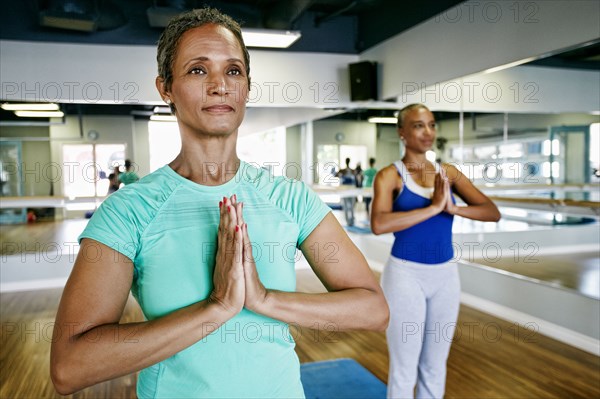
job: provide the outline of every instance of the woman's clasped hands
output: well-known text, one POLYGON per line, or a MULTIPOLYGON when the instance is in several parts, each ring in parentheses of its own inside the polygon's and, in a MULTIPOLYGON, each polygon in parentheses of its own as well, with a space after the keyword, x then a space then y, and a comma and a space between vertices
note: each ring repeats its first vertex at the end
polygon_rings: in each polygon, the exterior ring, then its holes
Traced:
POLYGON ((452 200, 451 189, 449 179, 444 168, 440 168, 439 173, 436 173, 434 185, 434 190, 432 198, 432 206, 436 207, 441 212, 443 211, 453 215, 454 211, 455 205, 452 200))
POLYGON ((252 252, 252 245, 248 233, 248 227, 243 218, 243 202, 238 202, 235 194, 229 198, 225 197, 219 202, 220 214, 217 243, 217 251, 213 278, 214 288, 210 296, 209 300, 222 306, 224 310, 233 316, 241 311, 243 307, 259 313, 262 305, 266 304, 267 291, 259 278, 252 252))

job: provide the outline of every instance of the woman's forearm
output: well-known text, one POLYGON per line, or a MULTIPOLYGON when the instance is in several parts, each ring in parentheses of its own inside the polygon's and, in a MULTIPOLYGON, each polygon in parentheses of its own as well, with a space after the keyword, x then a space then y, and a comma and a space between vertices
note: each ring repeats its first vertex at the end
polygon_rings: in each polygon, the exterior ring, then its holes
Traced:
POLYGON ((441 212, 441 208, 432 205, 427 207, 405 212, 380 212, 372 214, 371 223, 372 232, 377 235, 387 233, 405 230, 426 220, 436 215, 441 212))
POLYGON ((325 328, 340 331, 354 329, 382 331, 387 327, 389 312, 387 304, 380 293, 364 288, 351 288, 338 291, 325 293, 304 293, 296 292, 268 291, 265 301, 255 311, 269 317, 299 326, 317 329, 325 328))
POLYGON ((489 222, 496 222, 500 219, 501 215, 498 209, 493 203, 490 202, 479 205, 459 206, 455 205, 452 207, 451 214, 474 220, 489 222))
POLYGON ((71 323, 65 322, 55 325, 51 360, 51 376, 57 391, 65 395, 100 382, 135 372, 161 361, 192 345, 217 329, 232 316, 223 311, 219 305, 207 301, 203 301, 176 311, 168 315, 151 321, 123 324, 114 323, 96 326, 76 335, 69 336, 69 332, 78 328, 71 323))

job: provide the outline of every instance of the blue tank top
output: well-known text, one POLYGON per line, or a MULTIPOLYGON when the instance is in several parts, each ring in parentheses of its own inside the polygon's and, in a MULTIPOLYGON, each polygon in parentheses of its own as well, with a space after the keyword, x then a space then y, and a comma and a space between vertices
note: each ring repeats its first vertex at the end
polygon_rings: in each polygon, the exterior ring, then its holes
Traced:
MULTIPOLYGON (((397 258, 427 264, 437 264, 445 262, 453 258, 454 254, 452 243, 452 231, 453 215, 442 212, 426 220, 407 229, 394 233, 395 239, 392 249, 392 255, 397 258)), ((418 185, 412 178, 403 162, 399 161, 394 163, 403 181, 403 186, 393 205, 393 211, 409 211, 430 206, 433 192, 433 188, 426 188, 418 185)), ((438 169, 439 165, 435 164, 438 169)), ((451 198, 455 202, 454 197, 451 198)))

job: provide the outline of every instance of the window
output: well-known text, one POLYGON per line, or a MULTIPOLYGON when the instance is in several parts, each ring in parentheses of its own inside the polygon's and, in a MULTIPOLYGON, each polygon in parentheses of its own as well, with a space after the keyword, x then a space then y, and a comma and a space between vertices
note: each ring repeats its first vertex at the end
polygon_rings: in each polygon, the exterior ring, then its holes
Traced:
POLYGON ((339 169, 339 145, 318 145, 317 150, 318 181, 318 185, 331 185, 338 184, 338 180, 335 175, 339 169))
POLYGON ((62 175, 64 195, 70 198, 103 196, 107 194, 109 185, 108 176, 112 171, 115 165, 123 165, 125 154, 125 144, 65 144, 63 147, 63 166, 62 175))
POLYGON ((548 156, 552 153, 554 156, 560 155, 560 144, 558 139, 556 139, 552 140, 552 145, 550 144, 550 140, 548 139, 543 141, 542 150, 543 155, 548 156))
POLYGON ((498 158, 519 158, 523 157, 524 153, 523 148, 523 143, 509 143, 507 144, 501 144, 499 147, 499 151, 498 158))

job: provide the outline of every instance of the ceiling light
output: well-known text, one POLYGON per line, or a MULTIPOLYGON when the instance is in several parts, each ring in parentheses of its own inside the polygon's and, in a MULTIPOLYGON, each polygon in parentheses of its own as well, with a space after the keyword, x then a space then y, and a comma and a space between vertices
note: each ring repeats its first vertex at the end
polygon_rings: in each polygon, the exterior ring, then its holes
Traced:
POLYGON ((48 118, 55 117, 60 118, 64 117, 64 113, 61 111, 37 111, 24 110, 20 111, 14 111, 15 115, 19 117, 41 117, 48 118))
POLYGON ((288 31, 264 29, 254 29, 249 28, 241 30, 244 42, 247 47, 258 47, 281 48, 286 48, 290 46, 301 37, 301 33, 298 31, 288 31))
POLYGON ((152 121, 171 122, 176 122, 177 120, 175 116, 173 115, 155 115, 157 114, 150 116, 150 120, 152 121))
POLYGON ((369 117, 368 120, 368 122, 372 123, 391 124, 396 124, 397 122, 397 118, 395 117, 369 117))
POLYGON ((59 109, 58 104, 50 103, 5 103, 0 105, 0 109, 1 108, 8 111, 20 111, 24 110, 33 111, 58 111, 59 109))

